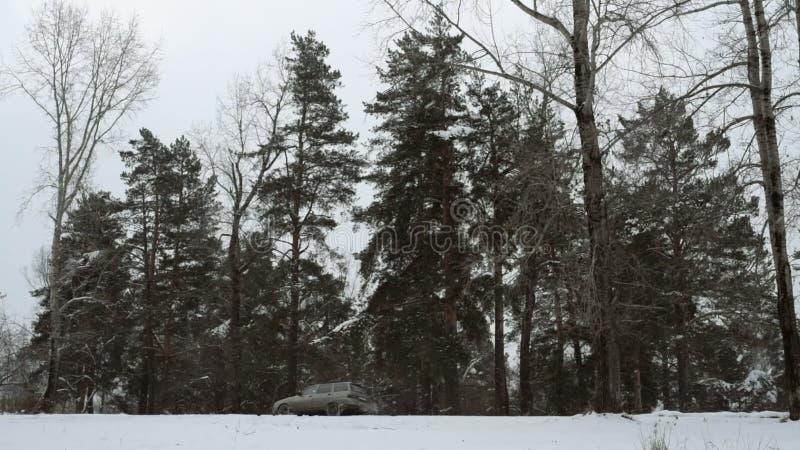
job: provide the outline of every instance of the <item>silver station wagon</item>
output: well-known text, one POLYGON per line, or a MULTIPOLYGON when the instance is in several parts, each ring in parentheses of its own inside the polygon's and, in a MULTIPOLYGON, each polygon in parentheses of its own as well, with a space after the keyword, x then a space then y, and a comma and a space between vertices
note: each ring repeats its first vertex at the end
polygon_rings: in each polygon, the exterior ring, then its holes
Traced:
POLYGON ((324 414, 331 415, 354 414, 377 414, 377 405, 365 388, 358 384, 349 382, 330 383, 313 385, 305 388, 300 394, 279 400, 273 404, 273 414, 324 414))

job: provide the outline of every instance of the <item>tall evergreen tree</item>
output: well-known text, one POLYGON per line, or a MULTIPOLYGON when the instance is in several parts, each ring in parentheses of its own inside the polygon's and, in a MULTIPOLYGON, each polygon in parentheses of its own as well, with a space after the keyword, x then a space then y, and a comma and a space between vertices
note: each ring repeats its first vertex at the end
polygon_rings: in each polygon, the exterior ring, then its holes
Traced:
MULTIPOLYGON (((120 380, 124 380, 127 374, 123 356, 132 332, 127 297, 123 294, 129 285, 128 260, 124 242, 124 226, 121 214, 124 206, 105 192, 87 194, 78 200, 75 209, 68 213, 64 226, 59 264, 64 269, 62 283, 50 287, 60 291, 64 338, 62 350, 61 382, 58 387, 60 394, 55 400, 64 401, 73 400, 76 412, 93 412, 94 398, 110 396, 120 380)), ((34 324, 35 335, 34 344, 45 344, 50 329, 49 308, 46 302, 45 307, 34 324)))
POLYGON ((405 400, 404 411, 427 412, 437 409, 456 413, 459 409, 459 387, 458 364, 463 357, 457 332, 459 300, 462 293, 466 272, 457 244, 463 224, 463 201, 466 197, 462 178, 464 158, 456 143, 461 139, 465 102, 460 87, 462 75, 454 64, 462 58, 460 46, 461 37, 451 35, 442 18, 436 17, 424 33, 408 31, 389 52, 385 68, 378 71, 386 88, 377 94, 374 102, 367 105, 367 112, 383 119, 375 130, 380 135, 370 142, 378 157, 374 168, 367 178, 377 189, 374 202, 358 214, 358 220, 371 225, 375 232, 361 256, 363 275, 376 287, 370 298, 370 310, 378 316, 374 337, 379 363, 390 374, 405 374, 392 380, 397 389, 418 393, 418 397, 405 400), (442 380, 445 397, 441 402, 436 387, 442 380))
POLYGON ((489 283, 493 306, 494 338, 494 414, 508 415, 510 411, 505 358, 505 286, 504 278, 509 264, 508 258, 513 252, 512 231, 509 219, 514 210, 513 193, 509 192, 510 182, 515 165, 515 156, 520 140, 519 126, 521 122, 519 112, 512 100, 499 84, 487 84, 483 77, 474 77, 467 91, 470 113, 467 123, 469 128, 465 141, 470 157, 466 165, 471 188, 470 196, 479 215, 475 229, 479 247, 483 254, 488 275, 484 276, 489 283))
POLYGON ((188 353, 202 341, 197 336, 205 331, 203 318, 209 313, 208 303, 213 291, 212 276, 216 269, 219 244, 215 235, 215 216, 216 206, 213 180, 203 180, 201 163, 187 140, 181 137, 168 147, 160 142, 149 130, 141 129, 141 139, 130 142, 134 149, 120 152, 128 170, 121 175, 127 186, 127 202, 132 225, 132 235, 129 243, 137 263, 134 273, 140 288, 136 292, 141 330, 141 376, 138 383, 138 413, 151 413, 162 410, 180 411, 186 406, 182 394, 185 385, 195 374, 195 362, 188 353))
MULTIPOLYGON (((627 270, 630 283, 654 287, 646 297, 657 301, 649 306, 662 307, 661 326, 668 325, 669 332, 659 338, 667 340, 658 346, 669 353, 663 356, 676 362, 677 407, 682 411, 697 409, 695 388, 700 374, 713 358, 691 351, 714 338, 704 332, 714 332, 714 324, 702 319, 708 316, 725 316, 735 310, 746 309, 755 312, 754 317, 759 317, 767 295, 766 286, 745 269, 751 264, 763 259, 763 242, 757 238, 749 221, 756 212, 756 205, 744 197, 744 189, 734 172, 717 167, 719 155, 729 147, 729 141, 720 132, 712 131, 701 138, 684 104, 662 88, 651 102, 640 102, 637 118, 621 120, 625 135, 620 156, 627 172, 628 192, 620 201, 628 208, 625 219, 625 237, 620 238, 636 256, 636 268, 627 270)), ((663 387, 665 405, 670 402, 668 385, 663 387)), ((621 294, 640 295, 636 290, 621 288, 621 294)))
POLYGON ((266 210, 265 215, 276 238, 288 245, 288 275, 289 309, 287 329, 288 341, 285 393, 296 393, 300 373, 302 308, 311 294, 306 276, 314 278, 311 274, 304 273, 304 264, 321 265, 318 256, 327 247, 324 241, 326 231, 333 229, 338 224, 332 216, 336 209, 349 203, 355 195, 355 185, 360 175, 362 160, 352 146, 357 136, 343 127, 348 117, 335 91, 341 86, 339 71, 331 68, 326 61, 330 51, 312 31, 303 36, 292 33, 290 55, 287 59, 287 89, 290 114, 280 132, 285 142, 285 164, 262 190, 266 210))

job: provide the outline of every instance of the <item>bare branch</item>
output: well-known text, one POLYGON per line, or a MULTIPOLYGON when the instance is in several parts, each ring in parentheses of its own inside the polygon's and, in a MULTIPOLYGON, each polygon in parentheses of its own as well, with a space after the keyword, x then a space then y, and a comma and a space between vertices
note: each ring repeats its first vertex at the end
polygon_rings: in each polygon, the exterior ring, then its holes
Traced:
POLYGON ((525 5, 519 0, 512 0, 510 1, 529 16, 536 20, 553 28, 557 31, 568 41, 572 41, 572 36, 562 22, 554 17, 543 14, 537 10, 535 6, 532 8, 525 5))

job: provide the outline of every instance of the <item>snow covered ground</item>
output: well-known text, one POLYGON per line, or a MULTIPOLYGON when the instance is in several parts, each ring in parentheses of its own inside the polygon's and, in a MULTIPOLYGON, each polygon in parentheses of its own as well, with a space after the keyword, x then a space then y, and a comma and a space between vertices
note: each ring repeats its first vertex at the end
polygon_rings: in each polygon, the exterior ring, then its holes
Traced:
POLYGON ((389 417, 197 416, 51 415, 34 416, 0 415, 0 450, 88 450, 139 449, 153 450, 172 449, 204 450, 295 449, 435 450, 462 449, 498 450, 507 449, 589 449, 612 450, 640 449, 656 429, 670 444, 670 449, 800 450, 800 423, 781 422, 782 413, 752 413, 682 414, 664 412, 627 418, 617 415, 591 415, 568 417, 389 417))

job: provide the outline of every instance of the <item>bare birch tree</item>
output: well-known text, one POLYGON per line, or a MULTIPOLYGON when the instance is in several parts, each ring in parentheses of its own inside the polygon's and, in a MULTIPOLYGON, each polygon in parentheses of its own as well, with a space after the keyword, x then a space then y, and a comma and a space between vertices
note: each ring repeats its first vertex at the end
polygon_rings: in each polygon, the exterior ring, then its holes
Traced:
MULTIPOLYGON (((62 227, 65 216, 79 191, 86 185, 97 149, 110 140, 121 121, 145 103, 158 82, 157 63, 157 48, 147 44, 141 36, 137 19, 123 20, 113 13, 103 13, 96 19, 91 17, 88 10, 63 0, 49 0, 34 10, 31 21, 26 28, 26 42, 17 51, 17 64, 5 71, 13 82, 13 87, 26 95, 46 116, 53 131, 52 144, 47 151, 51 163, 45 170, 45 183, 36 187, 36 192, 53 192, 49 215, 53 223, 50 256, 50 286, 58 285, 62 271, 55 262, 60 260, 62 227)), ((58 296, 58 289, 50 288, 47 301, 51 315, 47 387, 36 408, 41 411, 52 410, 59 378, 60 353, 62 342, 61 300, 58 296)))
MULTIPOLYGON (((766 220, 775 274, 778 318, 784 353, 784 375, 789 401, 790 418, 800 420, 800 341, 798 335, 787 232, 783 168, 786 161, 780 151, 779 114, 798 107, 796 100, 800 93, 797 87, 799 74, 789 74, 787 60, 793 59, 799 49, 792 50, 776 42, 794 41, 783 36, 790 33, 789 21, 796 9, 792 3, 766 3, 762 0, 710 0, 694 3, 695 7, 685 13, 706 13, 717 25, 719 42, 712 49, 703 51, 701 46, 686 44, 668 49, 676 55, 658 79, 659 83, 689 83, 681 98, 691 99, 711 110, 711 114, 721 118, 719 123, 723 130, 730 131, 752 123, 753 135, 744 139, 751 142, 757 151, 756 161, 751 163, 747 146, 738 170, 759 169, 753 184, 761 185, 765 200, 766 220), (712 99, 719 106, 711 108, 712 99)), ((704 38, 713 35, 706 29, 692 30, 691 19, 686 25, 687 37, 693 30, 704 38)))
POLYGON ((798 336, 793 290, 793 282, 788 250, 783 180, 776 119, 776 104, 773 100, 773 75, 772 48, 770 32, 772 25, 766 13, 763 0, 740 0, 741 20, 746 41, 746 51, 748 90, 752 106, 752 123, 758 149, 771 247, 777 288, 777 310, 783 345, 785 378, 789 399, 790 419, 800 421, 800 340, 798 336))
POLYGON ((243 227, 253 204, 268 178, 270 170, 282 154, 280 126, 280 118, 287 101, 285 58, 284 52, 276 51, 273 61, 259 68, 255 77, 237 77, 229 87, 227 97, 220 101, 218 115, 218 126, 223 142, 211 150, 205 143, 207 159, 220 189, 225 197, 228 232, 229 319, 228 343, 229 347, 229 364, 232 376, 229 386, 232 413, 241 411, 241 361, 242 353, 241 330, 241 283, 243 275, 252 261, 243 261, 241 256, 243 227))

